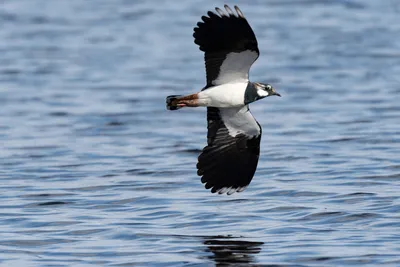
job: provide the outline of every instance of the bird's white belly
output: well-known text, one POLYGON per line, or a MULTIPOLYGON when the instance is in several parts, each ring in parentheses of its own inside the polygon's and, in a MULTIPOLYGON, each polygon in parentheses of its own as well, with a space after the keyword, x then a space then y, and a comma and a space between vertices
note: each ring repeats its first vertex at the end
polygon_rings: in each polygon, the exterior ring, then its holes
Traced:
POLYGON ((198 93, 198 98, 199 96, 198 102, 199 106, 204 106, 221 108, 232 107, 238 107, 244 105, 244 99, 245 91, 247 86, 247 82, 242 82, 244 83, 226 84, 212 87, 198 93))

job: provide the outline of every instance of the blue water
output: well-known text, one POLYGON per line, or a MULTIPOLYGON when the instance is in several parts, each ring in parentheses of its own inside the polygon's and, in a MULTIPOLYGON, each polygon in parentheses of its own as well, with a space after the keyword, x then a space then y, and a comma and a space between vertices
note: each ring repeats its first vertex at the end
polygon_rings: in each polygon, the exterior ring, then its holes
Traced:
POLYGON ((400 266, 400 2, 396 0, 305 0, 231 1, 240 6, 258 37, 261 56, 251 70, 251 80, 271 83, 283 97, 268 98, 253 104, 251 110, 263 128, 259 167, 251 184, 244 192, 230 196, 212 194, 204 188, 196 174, 197 156, 206 143, 205 109, 200 108, 169 112, 165 110, 165 95, 194 93, 205 85, 203 55, 193 43, 192 30, 201 16, 214 7, 223 5, 222 1, 156 1, 13 0, 0 3, 0 266, 215 266, 400 266))

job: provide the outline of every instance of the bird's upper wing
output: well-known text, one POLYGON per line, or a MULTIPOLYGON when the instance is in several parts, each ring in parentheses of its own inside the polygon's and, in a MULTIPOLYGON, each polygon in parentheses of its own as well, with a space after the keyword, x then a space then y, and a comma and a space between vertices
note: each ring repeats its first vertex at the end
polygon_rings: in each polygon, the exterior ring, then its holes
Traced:
POLYGON ((211 192, 226 193, 230 194, 243 191, 251 181, 256 170, 259 157, 261 134, 261 127, 249 111, 248 106, 238 108, 221 108, 207 107, 208 133, 208 144, 203 150, 198 159, 198 175, 203 177, 200 179, 207 189, 211 188, 211 192))
POLYGON ((217 7, 216 10, 219 15, 210 11, 206 14, 209 16, 202 16, 202 22, 198 22, 194 30, 195 43, 200 46, 200 50, 205 52, 205 59, 207 82, 207 87, 227 83, 244 81, 248 81, 248 73, 251 66, 259 55, 258 43, 254 33, 243 14, 237 6, 235 6, 235 13, 225 4, 226 13, 217 7))

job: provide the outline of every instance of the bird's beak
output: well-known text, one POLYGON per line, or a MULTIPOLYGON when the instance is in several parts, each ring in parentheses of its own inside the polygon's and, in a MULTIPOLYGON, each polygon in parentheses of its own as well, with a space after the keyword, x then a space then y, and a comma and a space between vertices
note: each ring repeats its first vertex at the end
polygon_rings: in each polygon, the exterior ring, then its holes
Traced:
POLYGON ((272 94, 280 97, 282 96, 278 93, 276 92, 275 92, 272 94))

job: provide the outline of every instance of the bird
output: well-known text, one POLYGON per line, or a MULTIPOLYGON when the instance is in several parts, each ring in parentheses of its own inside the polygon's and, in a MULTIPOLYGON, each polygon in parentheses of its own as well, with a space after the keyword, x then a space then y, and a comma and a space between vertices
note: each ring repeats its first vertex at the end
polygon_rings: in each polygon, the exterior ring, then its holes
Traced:
POLYGON ((171 95, 166 97, 166 110, 176 110, 186 107, 207 107, 207 143, 198 158, 197 173, 206 189, 211 189, 211 192, 230 195, 236 192, 242 192, 250 183, 256 171, 260 153, 260 145, 262 130, 260 125, 253 116, 249 109, 249 104, 261 99, 271 96, 280 96, 270 84, 249 81, 249 70, 260 54, 256 37, 246 18, 238 7, 234 6, 235 13, 228 5, 224 5, 224 10, 216 7, 214 12, 209 10, 206 16, 202 16, 200 21, 194 29, 194 42, 204 54, 206 74, 206 86, 198 92, 190 95, 171 95))

